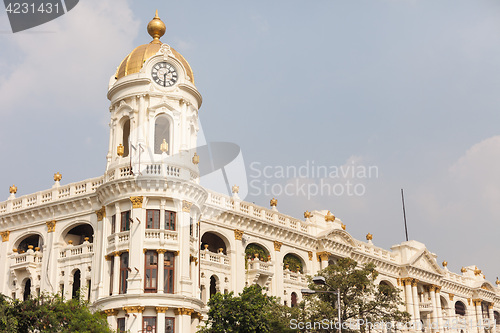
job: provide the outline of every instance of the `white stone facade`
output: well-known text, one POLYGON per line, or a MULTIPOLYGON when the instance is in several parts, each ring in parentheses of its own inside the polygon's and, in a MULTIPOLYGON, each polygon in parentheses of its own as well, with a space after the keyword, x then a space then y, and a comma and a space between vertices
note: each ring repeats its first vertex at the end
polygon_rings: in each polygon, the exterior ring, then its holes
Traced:
POLYGON ((62 293, 70 299, 78 289, 96 308, 106 312, 110 325, 139 333, 149 325, 157 332, 194 332, 206 310, 206 302, 213 291, 238 293, 247 285, 257 283, 289 306, 302 299, 300 289, 307 287, 306 275, 312 275, 338 258, 350 257, 361 263, 374 262, 380 274, 377 283, 387 283, 400 289, 408 311, 414 320, 423 322, 425 327, 434 322, 439 325, 426 331, 484 333, 492 329, 477 324, 487 318, 498 320, 500 309, 500 288, 487 281, 477 267, 465 267, 457 274, 439 266, 434 255, 420 242, 408 241, 386 250, 351 237, 342 221, 325 211, 306 212, 304 220, 279 213, 275 205, 270 209, 239 200, 237 193, 232 196, 215 193, 199 185, 199 172, 195 154, 201 98, 184 63, 176 53, 164 44, 159 51, 144 61, 135 72, 111 79, 108 94, 110 101, 110 136, 106 170, 103 176, 62 186, 56 174, 52 189, 16 198, 14 188, 8 200, 0 203, 0 230, 2 237, 0 252, 0 292, 8 296, 21 298, 43 292, 62 293), (155 65, 163 62, 173 65, 177 71, 177 81, 169 87, 159 85, 150 78, 155 65), (259 245, 269 258, 246 258, 245 249, 250 244, 259 245), (302 272, 292 272, 282 261, 290 253, 301 262, 302 272), (451 325, 455 319, 467 319, 467 326, 451 325))

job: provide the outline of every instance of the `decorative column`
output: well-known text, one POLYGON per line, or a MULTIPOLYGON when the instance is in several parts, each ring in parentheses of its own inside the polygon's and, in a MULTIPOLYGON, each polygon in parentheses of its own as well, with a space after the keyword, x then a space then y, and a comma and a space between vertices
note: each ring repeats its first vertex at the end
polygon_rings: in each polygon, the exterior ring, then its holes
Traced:
POLYGON ((131 332, 142 332, 142 314, 145 308, 141 306, 130 306, 128 307, 123 307, 123 310, 129 315, 127 319, 126 320, 126 330, 128 330, 131 332))
POLYGON ((417 287, 418 281, 417 279, 412 279, 411 285, 412 287, 412 297, 414 308, 414 316, 415 324, 418 325, 420 324, 420 317, 419 300, 417 287))
POLYGON ((51 252, 55 254, 54 247, 54 235, 56 224, 56 220, 46 221, 47 229, 47 240, 46 244, 43 249, 46 255, 43 256, 42 263, 41 286, 41 290, 51 292, 53 293, 57 291, 57 286, 53 285, 53 281, 57 281, 57 274, 60 272, 56 269, 57 261, 57 256, 53 255, 51 256, 47 254, 51 252), (49 263, 49 258, 51 260, 49 263))
POLYGON ((117 328, 117 320, 118 310, 114 309, 107 309, 109 310, 104 310, 104 312, 107 316, 108 325, 113 329, 113 330, 117 328))
POLYGON ((280 251, 283 244, 275 239, 274 244, 274 258, 271 259, 274 261, 274 278, 272 279, 273 283, 273 287, 272 294, 274 296, 278 296, 282 293, 284 288, 283 273, 283 257, 280 251))
MULTIPOLYGON (((165 210, 166 200, 162 199, 160 202, 160 228, 161 230, 165 230, 165 210)), ((160 245, 163 246, 164 246, 165 242, 165 235, 166 234, 162 233, 160 235, 160 245)))
POLYGON ((325 269, 328 265, 328 260, 330 255, 331 254, 325 251, 324 252, 320 252, 316 255, 318 255, 318 260, 320 263, 320 269, 325 269))
POLYGON ((165 327, 165 322, 166 312, 168 309, 168 307, 156 307, 157 317, 157 328, 156 332, 159 333, 164 333, 165 327))
MULTIPOLYGON (((97 219, 97 231, 93 234, 95 235, 93 240, 94 246, 94 253, 98 254, 107 252, 105 250, 107 242, 104 241, 107 237, 108 222, 106 218, 106 209, 103 205, 102 208, 96 211, 95 211, 97 219)), ((100 295, 104 295, 104 284, 108 279, 104 279, 105 263, 102 256, 94 256, 96 262, 95 263, 90 273, 92 276, 91 281, 96 287, 94 293, 90 293, 92 301, 99 298, 100 295)), ((93 290, 92 286, 89 287, 93 290)))
MULTIPOLYGON (((190 260, 189 262, 191 238, 190 231, 191 208, 193 203, 183 199, 182 204, 182 210, 179 214, 179 246, 180 252, 175 264, 177 265, 175 270, 179 272, 177 281, 179 281, 176 285, 180 286, 180 293, 185 296, 192 296, 192 281, 190 278, 190 260)), ((193 235, 195 231, 194 229, 195 225, 193 222, 193 235)))
MULTIPOLYGON (((164 255, 167 251, 164 249, 159 249, 157 250, 158 256, 158 269, 157 288, 157 292, 161 294, 162 293, 164 293, 164 255)), ((165 318, 165 315, 162 316, 165 318)))
POLYGON ((484 321, 482 317, 482 311, 481 304, 482 300, 480 299, 472 299, 475 309, 477 325, 477 332, 479 333, 483 333, 485 332, 484 327, 484 321))
POLYGON ((407 312, 411 315, 411 320, 414 322, 415 318, 412 293, 412 283, 413 279, 411 278, 404 278, 403 281, 405 288, 405 300, 407 312))
POLYGON ((113 265, 113 286, 112 295, 118 295, 120 287, 119 283, 120 279, 120 252, 116 251, 112 260, 114 260, 113 265))
MULTIPOLYGON (((246 282, 244 278, 236 278, 243 272, 245 272, 245 263, 247 259, 245 255, 245 249, 243 245, 242 240, 244 233, 243 231, 236 229, 234 231, 235 240, 234 245, 235 251, 232 251, 231 256, 231 262, 232 290, 236 294, 242 291, 245 286, 245 282, 246 282)), ((207 288, 210 286, 205 286, 205 290, 207 291, 207 288)))
POLYGON ((143 293, 144 287, 142 281, 144 262, 144 256, 143 247, 145 231, 145 212, 143 208, 144 196, 132 196, 130 199, 132 205, 129 244, 129 267, 131 270, 128 275, 127 294, 139 294, 143 293))
POLYGON ((443 321, 443 317, 441 301, 440 294, 441 287, 436 287, 436 296, 435 294, 436 299, 436 303, 438 319, 438 326, 439 326, 438 330, 439 330, 442 332, 444 330, 443 321))
POLYGON ((194 310, 186 308, 177 308, 173 310, 177 318, 178 329, 175 330, 178 332, 190 332, 191 330, 191 315, 194 311, 194 310))
POLYGON ((494 327, 496 326, 496 322, 495 320, 494 313, 493 309, 494 303, 489 303, 488 305, 489 323, 489 327, 493 328, 494 327))
POLYGON ((432 284, 429 288, 429 294, 430 292, 432 310, 431 319, 431 331, 437 331, 438 319, 437 307, 435 289, 436 291, 436 286, 432 284))
MULTIPOLYGON (((0 269, 0 271, 4 272, 7 272, 9 260, 7 254, 9 251, 8 247, 9 245, 9 239, 10 231, 2 231, 4 232, 0 232, 0 234, 2 238, 2 242, 0 248, 0 263, 2 263, 2 265, 0 269)), ((7 273, 3 274, 0 274, 0 293, 7 295, 5 288, 6 284, 5 279, 7 277, 7 273)))

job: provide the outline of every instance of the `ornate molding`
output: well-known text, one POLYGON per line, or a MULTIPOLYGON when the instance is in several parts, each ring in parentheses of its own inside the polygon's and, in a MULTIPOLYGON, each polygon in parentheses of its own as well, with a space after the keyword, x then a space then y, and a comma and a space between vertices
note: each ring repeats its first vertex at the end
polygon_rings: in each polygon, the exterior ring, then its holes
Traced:
POLYGON ((451 293, 449 295, 449 300, 452 301, 453 301, 453 299, 455 295, 451 293))
POLYGON ((168 309, 168 307, 157 307, 155 308, 157 313, 166 313, 166 312, 168 309))
POLYGON ((412 287, 417 287, 417 285, 419 281, 418 279, 412 279, 411 283, 412 287))
POLYGON ((116 309, 107 309, 109 310, 104 310, 104 313, 108 316, 117 316, 118 314, 118 310, 116 309))
POLYGON ((184 308, 175 308, 174 311, 175 314, 178 315, 190 315, 194 312, 196 312, 192 309, 184 308))
POLYGON ((234 230, 235 240, 242 240, 242 237, 244 233, 243 231, 236 229, 234 230))
POLYGON ((274 241, 274 247, 275 251, 278 251, 279 252, 283 243, 278 241, 274 241))
POLYGON ((2 242, 6 242, 10 240, 9 239, 10 231, 2 231, 4 232, 0 232, 0 234, 2 238, 2 242))
POLYGON ((158 249, 155 251, 159 254, 163 254, 167 252, 167 250, 165 249, 158 249))
POLYGON ((317 253, 318 260, 319 262, 324 261, 328 261, 329 258, 331 254, 328 252, 326 251, 321 252, 317 253))
POLYGON ((308 256, 310 261, 314 260, 313 259, 313 252, 312 251, 308 251, 308 256))
POLYGON ((191 206, 194 204, 188 201, 184 200, 182 202, 182 211, 184 212, 188 212, 188 214, 191 210, 191 206))
POLYGON ((476 306, 481 306, 481 304, 482 300, 480 299, 472 299, 472 301, 475 307, 476 306))
POLYGON ((142 313, 145 309, 145 307, 143 306, 127 306, 129 307, 125 307, 121 308, 128 314, 133 313, 142 313))
POLYGON ((133 208, 142 208, 143 200, 143 196, 131 196, 130 199, 131 203, 132 201, 133 208))
POLYGON ((55 231, 56 221, 54 220, 50 221, 47 221, 46 223, 48 230, 47 232, 50 233, 55 231))
POLYGON ((105 206, 102 206, 102 208, 98 210, 95 211, 95 212, 97 216, 97 221, 100 222, 98 221, 103 221, 103 218, 106 217, 106 211, 105 206))

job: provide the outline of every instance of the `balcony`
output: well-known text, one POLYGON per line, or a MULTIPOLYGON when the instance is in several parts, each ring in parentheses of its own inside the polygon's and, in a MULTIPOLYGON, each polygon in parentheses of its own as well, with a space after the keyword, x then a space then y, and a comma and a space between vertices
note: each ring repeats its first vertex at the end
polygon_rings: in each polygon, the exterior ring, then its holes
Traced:
POLYGON ((76 246, 71 245, 71 244, 65 247, 64 249, 60 250, 59 257, 59 259, 75 257, 80 257, 78 258, 92 256, 94 251, 93 248, 93 244, 88 242, 89 241, 85 241, 83 244, 76 246))
POLYGON ((223 269, 230 270, 230 259, 228 255, 226 255, 222 252, 217 252, 219 253, 212 252, 207 249, 200 251, 200 255, 201 263, 204 265, 211 266, 215 266, 223 269))
POLYGON ((428 312, 432 312, 433 307, 431 302, 419 302, 419 308, 420 312, 424 312, 424 313, 428 312))
POLYGON ((11 258, 11 269, 18 270, 25 270, 41 268, 43 253, 39 251, 33 251, 33 249, 29 249, 27 252, 20 254, 14 254, 11 258))
POLYGON ((247 272, 248 282, 251 284, 258 284, 262 287, 268 287, 271 280, 271 278, 274 274, 273 269, 273 265, 271 261, 265 262, 256 258, 252 259, 247 259, 247 272))
POLYGON ((293 272, 287 269, 286 268, 283 272, 283 276, 284 282, 285 284, 294 285, 306 288, 308 284, 305 274, 303 274, 299 272, 293 272))

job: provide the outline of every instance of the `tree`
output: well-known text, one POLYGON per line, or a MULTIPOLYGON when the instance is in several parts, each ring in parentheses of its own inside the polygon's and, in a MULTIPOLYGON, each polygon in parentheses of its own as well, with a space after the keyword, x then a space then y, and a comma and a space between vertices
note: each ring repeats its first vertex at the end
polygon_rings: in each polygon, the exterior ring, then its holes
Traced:
MULTIPOLYGON (((401 323, 405 324, 410 321, 410 315, 406 312, 398 310, 398 306, 403 304, 398 289, 387 284, 374 284, 378 275, 375 264, 371 263, 360 266, 354 259, 344 258, 318 272, 317 276, 324 276, 327 286, 316 285, 310 280, 309 288, 313 290, 335 292, 340 289, 341 303, 341 319, 343 323, 352 323, 357 320, 361 325, 357 328, 342 329, 343 333, 356 330, 362 332, 375 330, 382 331, 381 326, 384 323, 388 324, 401 323)), ((335 321, 338 315, 337 295, 332 293, 316 293, 307 300, 305 308, 307 321, 314 322, 326 319, 335 321)), ((306 332, 334 332, 338 330, 330 325, 327 329, 322 328, 317 330, 311 329, 306 332)))
POLYGON ((0 331, 8 333, 27 332, 74 332, 85 333, 83 332, 110 333, 112 332, 108 325, 106 316, 99 312, 92 312, 88 306, 88 302, 78 299, 72 299, 65 302, 59 295, 43 295, 37 298, 30 298, 26 301, 12 300, 0 294, 0 331))
POLYGON ((209 309, 207 322, 200 330, 201 333, 217 333, 221 332, 230 333, 249 333, 292 332, 289 328, 289 318, 296 316, 298 309, 281 306, 276 298, 268 296, 262 292, 262 288, 258 285, 253 285, 245 288, 238 296, 234 296, 233 292, 226 294, 217 293, 212 296, 208 303, 209 309))

